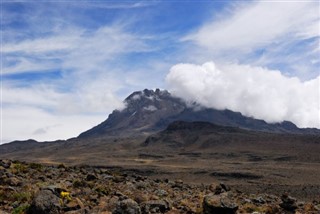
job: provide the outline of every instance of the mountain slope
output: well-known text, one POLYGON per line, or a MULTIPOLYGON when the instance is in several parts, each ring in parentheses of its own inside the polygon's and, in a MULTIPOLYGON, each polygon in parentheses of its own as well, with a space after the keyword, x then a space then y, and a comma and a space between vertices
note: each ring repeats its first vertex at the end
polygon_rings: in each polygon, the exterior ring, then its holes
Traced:
POLYGON ((218 125, 238 127, 244 129, 259 131, 278 133, 298 133, 305 134, 320 133, 318 129, 300 129, 290 122, 286 121, 281 123, 269 124, 264 121, 244 116, 241 113, 228 110, 219 110, 201 107, 195 104, 188 105, 182 100, 173 96, 167 91, 163 91, 158 89, 154 91, 146 89, 145 90, 132 93, 132 94, 125 99, 126 107, 122 110, 115 110, 109 116, 107 120, 87 131, 79 135, 79 138, 115 136, 125 136, 144 133, 153 133, 164 129, 171 123, 175 121, 203 121, 213 123, 218 125))

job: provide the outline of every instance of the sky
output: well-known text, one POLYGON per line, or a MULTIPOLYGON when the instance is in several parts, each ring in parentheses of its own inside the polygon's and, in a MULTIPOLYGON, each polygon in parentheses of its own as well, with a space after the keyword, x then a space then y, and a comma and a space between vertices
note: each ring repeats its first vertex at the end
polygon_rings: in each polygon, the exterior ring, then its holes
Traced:
POLYGON ((17 140, 33 139, 45 141, 75 137, 84 131, 104 121, 113 110, 124 108, 123 99, 134 91, 155 88, 167 89, 174 95, 191 102, 195 101, 206 107, 238 111, 248 116, 274 123, 286 120, 294 122, 298 127, 313 127, 320 128, 320 79, 319 75, 320 61, 320 25, 320 1, 219 1, 209 0, 121 1, 11 1, 1 0, 1 143, 17 140))

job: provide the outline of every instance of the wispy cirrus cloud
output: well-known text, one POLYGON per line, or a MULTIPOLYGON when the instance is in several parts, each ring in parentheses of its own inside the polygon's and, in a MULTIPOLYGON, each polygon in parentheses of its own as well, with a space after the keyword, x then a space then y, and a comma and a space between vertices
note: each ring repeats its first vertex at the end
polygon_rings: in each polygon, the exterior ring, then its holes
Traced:
POLYGON ((76 69, 80 71, 100 70, 104 68, 106 63, 120 54, 128 54, 134 52, 139 52, 148 51, 149 47, 140 36, 131 34, 126 32, 118 26, 111 27, 107 26, 93 31, 87 31, 84 29, 70 29, 44 37, 23 40, 4 44, 2 48, 3 56, 3 74, 8 74, 31 71, 34 72, 38 71, 43 72, 44 68, 49 66, 49 68, 63 70, 76 69))
MULTIPOLYGON (((89 28, 71 20, 60 20, 56 11, 47 11, 52 16, 46 16, 42 21, 48 25, 42 25, 41 16, 37 16, 47 9, 35 4, 7 4, 6 13, 12 15, 1 24, 5 26, 2 31, 3 38, 2 49, 2 76, 4 80, 2 87, 2 118, 3 123, 1 141, 6 142, 10 140, 28 138, 34 138, 38 140, 46 140, 72 137, 104 120, 112 110, 122 108, 123 95, 119 95, 124 88, 134 86, 134 80, 128 81, 125 68, 129 68, 130 64, 124 65, 123 59, 135 53, 145 53, 152 52, 155 47, 149 45, 150 38, 140 34, 134 33, 127 29, 127 24, 123 22, 108 23, 97 27, 89 28), (25 36, 20 34, 20 30, 15 23, 20 21, 21 16, 26 16, 21 22, 26 28, 25 36), (13 11, 9 12, 11 6, 27 8, 21 15, 13 11), (42 78, 53 72, 59 74, 52 79, 42 78), (26 77, 33 80, 29 83, 24 81, 26 77), (72 126, 72 120, 78 121, 76 126, 72 126), (30 13, 31 9, 35 9, 34 14, 30 13), (10 131, 14 125, 14 131, 10 131), (23 124, 17 121, 24 121, 23 124)), ((60 8, 66 4, 53 4, 52 6, 60 8)), ((125 6, 139 7, 144 5, 122 5, 120 9, 125 6)), ((77 17, 74 6, 71 12, 77 17)))
POLYGON ((318 61, 313 61, 318 58, 319 52, 317 48, 319 43, 319 23, 320 17, 318 1, 259 1, 257 2, 238 2, 234 4, 232 8, 224 11, 224 15, 218 14, 213 20, 206 23, 197 30, 184 37, 181 41, 190 41, 197 47, 195 52, 200 55, 200 61, 211 59, 233 62, 238 62, 247 63, 274 68, 278 67, 282 68, 293 76, 298 76, 303 79, 308 79, 313 78, 318 75, 316 69, 319 65, 318 61))

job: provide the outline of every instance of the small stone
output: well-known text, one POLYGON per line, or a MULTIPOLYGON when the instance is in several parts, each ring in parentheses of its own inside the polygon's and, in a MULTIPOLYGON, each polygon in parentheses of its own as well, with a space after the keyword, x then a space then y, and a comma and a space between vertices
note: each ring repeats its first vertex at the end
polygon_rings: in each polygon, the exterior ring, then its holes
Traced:
POLYGON ((158 189, 160 190, 156 190, 155 193, 156 195, 160 197, 164 197, 168 195, 168 192, 162 189, 158 189))
POLYGON ((106 180, 110 180, 114 179, 114 176, 106 174, 107 175, 103 175, 102 178, 102 179, 106 180))
POLYGON ((79 198, 75 198, 76 202, 77 202, 81 209, 84 209, 85 207, 81 200, 79 198))
POLYGON ((142 190, 143 190, 149 187, 150 185, 148 183, 141 181, 135 184, 135 185, 137 189, 142 190))
POLYGON ((144 202, 148 200, 148 198, 146 194, 136 193, 138 194, 135 194, 134 199, 138 204, 139 202, 139 204, 144 202))
POLYGON ((88 174, 86 178, 87 181, 92 181, 97 179, 97 177, 96 176, 92 174, 88 174))
POLYGON ((75 201, 70 201, 70 202, 66 204, 66 207, 62 210, 66 211, 68 211, 79 210, 81 208, 77 202, 75 201))
POLYGON ((221 188, 225 191, 227 192, 230 191, 230 187, 229 187, 223 183, 220 183, 221 188))
POLYGON ((217 185, 213 183, 214 184, 210 184, 209 186, 209 190, 212 192, 215 192, 217 185))
POLYGON ((254 199, 251 200, 255 203, 262 204, 266 203, 265 202, 265 199, 262 197, 260 196, 254 199))
POLYGON ((10 205, 14 208, 17 208, 19 206, 19 202, 17 201, 16 201, 10 205))

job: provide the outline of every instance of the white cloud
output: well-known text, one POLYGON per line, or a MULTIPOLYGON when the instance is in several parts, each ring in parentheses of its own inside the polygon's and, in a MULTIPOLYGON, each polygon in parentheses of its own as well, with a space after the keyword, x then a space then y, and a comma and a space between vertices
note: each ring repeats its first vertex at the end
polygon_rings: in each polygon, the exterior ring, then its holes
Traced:
POLYGON ((62 51, 69 50, 75 47, 78 43, 80 39, 81 32, 74 33, 68 32, 67 34, 65 31, 63 35, 57 35, 49 37, 44 38, 40 38, 29 40, 25 40, 18 43, 8 43, 3 45, 2 50, 5 53, 19 52, 24 53, 29 53, 27 54, 45 52, 62 51))
POLYGON ((214 15, 213 19, 205 23, 198 29, 183 38, 182 41, 189 41, 193 45, 188 52, 192 53, 189 62, 196 63, 200 63, 214 59, 221 62, 229 62, 277 68, 281 68, 282 72, 289 74, 291 76, 296 76, 303 80, 311 79, 317 76, 319 64, 313 64, 310 60, 319 58, 319 41, 320 23, 319 1, 250 1, 248 2, 237 2, 221 12, 214 15))
POLYGON ((6 143, 15 140, 19 140, 34 139, 40 141, 47 141, 61 139, 66 139, 78 136, 82 132, 91 128, 99 123, 105 119, 106 115, 56 115, 37 108, 21 106, 10 106, 10 108, 3 108, 2 112, 1 143, 6 143))
POLYGON ((124 105, 120 99, 115 94, 119 86, 115 87, 112 79, 107 80, 102 79, 98 80, 91 80, 90 83, 84 84, 81 88, 77 87, 72 91, 58 91, 56 85, 44 84, 35 84, 30 87, 17 87, 13 84, 2 84, 2 90, 1 109, 2 113, 1 118, 1 129, 0 144, 14 140, 23 140, 32 138, 40 141, 47 140, 65 139, 77 136, 82 132, 105 120, 110 112, 115 109, 121 109, 124 105))
POLYGON ((217 66, 212 62, 207 62, 202 65, 188 64, 178 64, 172 67, 166 78, 167 83, 171 92, 175 95, 181 97, 190 102, 195 101, 204 106, 219 109, 227 109, 240 112, 245 115, 260 119, 264 119, 268 122, 280 122, 286 120, 291 121, 300 127, 315 127, 320 128, 320 81, 320 76, 310 81, 302 82, 297 78, 290 78, 282 75, 280 71, 246 65, 233 64, 217 66))
MULTIPOLYGON (((27 72, 43 72, 43 70, 54 69, 65 71, 76 70, 76 72, 105 72, 107 62, 115 58, 119 54, 138 52, 142 52, 150 50, 141 37, 128 33, 120 26, 105 26, 93 31, 87 31, 83 29, 75 28, 66 29, 57 33, 50 34, 50 36, 24 40, 17 42, 18 41, 3 44, 2 51, 4 57, 2 74, 7 74, 27 72)), ((4 33, 4 37, 8 34, 4 33)))
POLYGON ((278 43, 281 38, 290 34, 290 37, 308 38, 318 36, 319 32, 319 2, 303 1, 278 2, 270 1, 260 1, 252 4, 238 5, 238 9, 233 10, 232 14, 226 13, 227 18, 224 16, 220 19, 215 19, 212 23, 208 23, 203 26, 196 32, 184 38, 186 40, 192 40, 201 46, 218 51, 224 50, 237 49, 248 51, 263 46, 263 47, 271 43, 278 43))
POLYGON ((36 106, 40 107, 41 106, 44 108, 52 108, 57 107, 58 100, 61 99, 64 95, 56 92, 51 88, 47 86, 43 85, 40 85, 26 88, 22 88, 11 86, 7 84, 3 84, 1 88, 2 94, 2 98, 1 102, 6 105, 10 105, 14 104, 15 105, 36 106))

